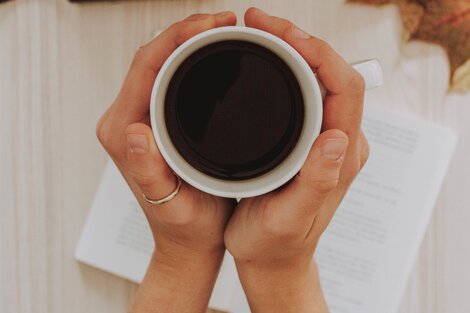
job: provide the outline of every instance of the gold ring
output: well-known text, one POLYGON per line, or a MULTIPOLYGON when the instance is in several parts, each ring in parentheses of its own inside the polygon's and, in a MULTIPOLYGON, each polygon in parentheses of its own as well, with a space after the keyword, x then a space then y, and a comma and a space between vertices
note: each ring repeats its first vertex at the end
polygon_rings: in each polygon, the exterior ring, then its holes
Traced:
POLYGON ((177 175, 175 173, 175 177, 176 177, 178 181, 176 189, 171 193, 167 196, 161 199, 159 199, 157 200, 148 198, 144 193, 143 196, 143 197, 145 200, 147 202, 154 205, 160 205, 165 203, 173 199, 178 193, 181 187, 182 183, 182 182, 181 178, 177 175))

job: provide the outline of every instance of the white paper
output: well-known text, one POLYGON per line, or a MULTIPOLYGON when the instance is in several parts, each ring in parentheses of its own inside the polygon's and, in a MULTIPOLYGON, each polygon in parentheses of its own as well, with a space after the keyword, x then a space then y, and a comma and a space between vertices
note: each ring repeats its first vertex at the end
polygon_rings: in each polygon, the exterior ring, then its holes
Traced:
POLYGON ((89 213, 81 238, 75 252, 76 259, 82 262, 112 273, 135 282, 140 282, 143 278, 151 256, 154 246, 153 238, 144 214, 125 181, 111 160, 107 165, 94 201, 89 213))
MULTIPOLYGON (((395 313, 400 303, 413 263, 426 228, 456 142, 456 136, 447 129, 427 122, 368 106, 364 114, 363 129, 369 141, 371 151, 369 161, 353 184, 320 242, 315 255, 320 268, 321 281, 331 313, 395 313)), ((146 270, 153 247, 153 241, 145 218, 127 185, 111 161, 107 167, 76 251, 76 259, 136 282, 140 282, 146 270)), ((238 278, 233 260, 227 253, 210 302, 211 307, 236 313, 250 312, 238 278)))

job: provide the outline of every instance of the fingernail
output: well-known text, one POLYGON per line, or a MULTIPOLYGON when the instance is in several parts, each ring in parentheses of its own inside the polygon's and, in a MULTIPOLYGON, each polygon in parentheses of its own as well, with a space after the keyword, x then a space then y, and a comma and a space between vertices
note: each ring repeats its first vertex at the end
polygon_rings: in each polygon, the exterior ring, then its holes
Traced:
POLYGON ((262 10, 258 8, 256 9, 259 14, 264 16, 268 16, 268 14, 262 10))
POLYGON ((344 154, 346 150, 347 146, 347 140, 344 138, 336 138, 332 139, 327 139, 323 146, 321 152, 322 157, 329 160, 339 160, 344 154))
POLYGON ((309 39, 310 37, 310 35, 305 32, 297 27, 295 25, 293 28, 293 32, 294 36, 300 39, 309 39))
POLYGON ((139 154, 144 154, 148 152, 149 150, 149 146, 147 137, 143 135, 135 134, 128 134, 127 137, 127 141, 131 151, 134 153, 139 154))

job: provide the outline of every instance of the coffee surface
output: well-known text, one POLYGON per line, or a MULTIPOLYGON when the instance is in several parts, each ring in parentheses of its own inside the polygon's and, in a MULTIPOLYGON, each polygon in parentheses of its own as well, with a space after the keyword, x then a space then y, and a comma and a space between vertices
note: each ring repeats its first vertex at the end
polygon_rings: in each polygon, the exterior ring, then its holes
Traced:
POLYGON ((170 81, 165 99, 165 121, 170 138, 178 151, 188 163, 198 170, 211 176, 227 180, 243 180, 261 175, 274 168, 282 162, 292 150, 299 138, 303 123, 304 115, 303 98, 299 84, 292 71, 284 61, 268 49, 252 43, 241 41, 222 41, 203 47, 188 57, 179 67, 170 81))

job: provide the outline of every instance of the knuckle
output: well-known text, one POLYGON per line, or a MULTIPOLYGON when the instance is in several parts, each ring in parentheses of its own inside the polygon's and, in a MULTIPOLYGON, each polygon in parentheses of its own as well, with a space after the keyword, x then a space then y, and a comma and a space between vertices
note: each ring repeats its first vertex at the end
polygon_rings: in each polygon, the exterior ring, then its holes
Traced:
POLYGON ((186 41, 189 36, 190 30, 191 21, 181 21, 174 24, 173 23, 172 30, 174 35, 173 36, 174 40, 177 45, 181 45, 184 41, 186 41))
POLYGON ((362 166, 361 164, 361 160, 359 156, 359 154, 355 159, 353 163, 352 162, 351 170, 353 178, 353 179, 357 176, 360 171, 362 166))
POLYGON ((321 196, 325 196, 335 188, 337 187, 339 181, 340 171, 340 167, 342 162, 337 161, 329 164, 327 168, 321 170, 309 175, 302 172, 302 169, 299 173, 299 178, 301 181, 301 183, 306 185, 308 189, 312 191, 314 195, 321 196))
POLYGON ((104 145, 104 141, 106 137, 104 133, 104 125, 105 115, 101 116, 97 123, 95 131, 96 136, 102 145, 104 145))
POLYGON ((183 20, 186 21, 195 21, 203 19, 208 16, 206 15, 208 14, 197 13, 195 13, 188 16, 188 17, 183 20))
POLYGON ((360 157, 359 155, 360 161, 360 169, 362 169, 367 162, 369 158, 370 154, 370 147, 367 140, 364 135, 362 135, 363 139, 362 141, 361 139, 360 157))
POLYGON ((107 150, 110 148, 112 140, 113 133, 110 129, 109 118, 109 112, 106 112, 98 121, 97 125, 96 126, 96 134, 97 138, 103 147, 107 150))
MULTIPOLYGON (((298 234, 298 227, 293 227, 292 222, 295 219, 290 219, 291 222, 287 223, 284 218, 280 218, 279 214, 272 214, 276 212, 271 212, 267 210, 263 212, 261 220, 261 229, 264 234, 269 238, 276 240, 293 240, 298 234)), ((275 207, 279 211, 288 211, 292 208, 286 207, 279 207, 279 204, 275 205, 269 203, 267 207, 275 207)))
MULTIPOLYGON (((180 207, 170 212, 166 212, 159 215, 158 219, 160 222, 172 227, 179 227, 183 228, 188 226, 194 223, 197 218, 196 210, 191 205, 186 207, 180 207)), ((158 212, 155 213, 158 214, 158 212)), ((154 210, 157 211, 159 210, 154 210)))
POLYGON ((127 168, 127 172, 131 175, 134 180, 141 188, 148 189, 152 187, 158 187, 159 182, 172 181, 173 179, 173 175, 171 169, 164 163, 159 159, 155 157, 151 157, 144 160, 140 160, 138 163, 134 162, 128 164, 127 168))
POLYGON ((366 165, 370 155, 369 152, 369 148, 365 148, 367 149, 367 152, 361 153, 360 160, 360 170, 362 170, 362 168, 366 165))
POLYGON ((183 21, 179 21, 175 22, 169 26, 167 30, 170 32, 177 32, 180 28, 184 28, 184 19, 183 21))
POLYGON ((352 70, 350 78, 349 81, 346 87, 350 90, 351 90, 357 93, 363 94, 365 90, 365 81, 362 75, 360 75, 356 70, 352 70))
POLYGON ((286 38, 291 33, 294 26, 294 24, 288 20, 282 19, 280 19, 284 24, 282 32, 282 38, 286 38))
POLYGON ((135 53, 133 59, 132 64, 140 64, 145 62, 146 56, 146 51, 145 46, 140 46, 135 53))
POLYGON ((320 55, 328 55, 333 49, 329 43, 324 40, 320 39, 316 40, 316 47, 319 52, 320 55))
POLYGON ((310 183, 311 188, 318 194, 323 195, 325 195, 332 191, 338 184, 339 179, 337 178, 339 177, 331 177, 333 178, 328 178, 312 180, 310 183))
POLYGON ((210 14, 205 14, 203 18, 201 18, 201 21, 204 21, 204 28, 215 28, 217 25, 217 21, 214 15, 210 14))
POLYGON ((98 121, 96 126, 95 133, 98 140, 102 146, 110 156, 115 157, 119 156, 122 151, 122 138, 119 136, 122 134, 122 130, 120 128, 115 122, 116 118, 113 116, 112 105, 101 117, 98 121))
POLYGON ((174 40, 176 45, 180 45, 193 36, 202 31, 216 27, 217 23, 216 19, 214 15, 206 14, 195 14, 182 21, 177 22, 170 26, 170 29, 173 34, 174 40))
POLYGON ((357 157, 349 163, 343 173, 343 177, 344 185, 348 186, 351 185, 357 176, 362 167, 360 158, 357 157))
POLYGON ((157 179, 156 175, 143 175, 139 172, 133 169, 128 169, 128 173, 132 176, 135 182, 143 189, 148 189, 148 188, 153 186, 157 181, 157 179))
POLYGON ((286 223, 282 220, 281 220, 276 216, 265 216, 261 225, 264 234, 265 234, 271 238, 278 239, 285 239, 283 240, 295 238, 297 234, 297 229, 291 225, 286 223))
POLYGON ((209 15, 207 19, 208 23, 208 28, 215 28, 217 25, 217 21, 215 16, 213 15, 209 15))

